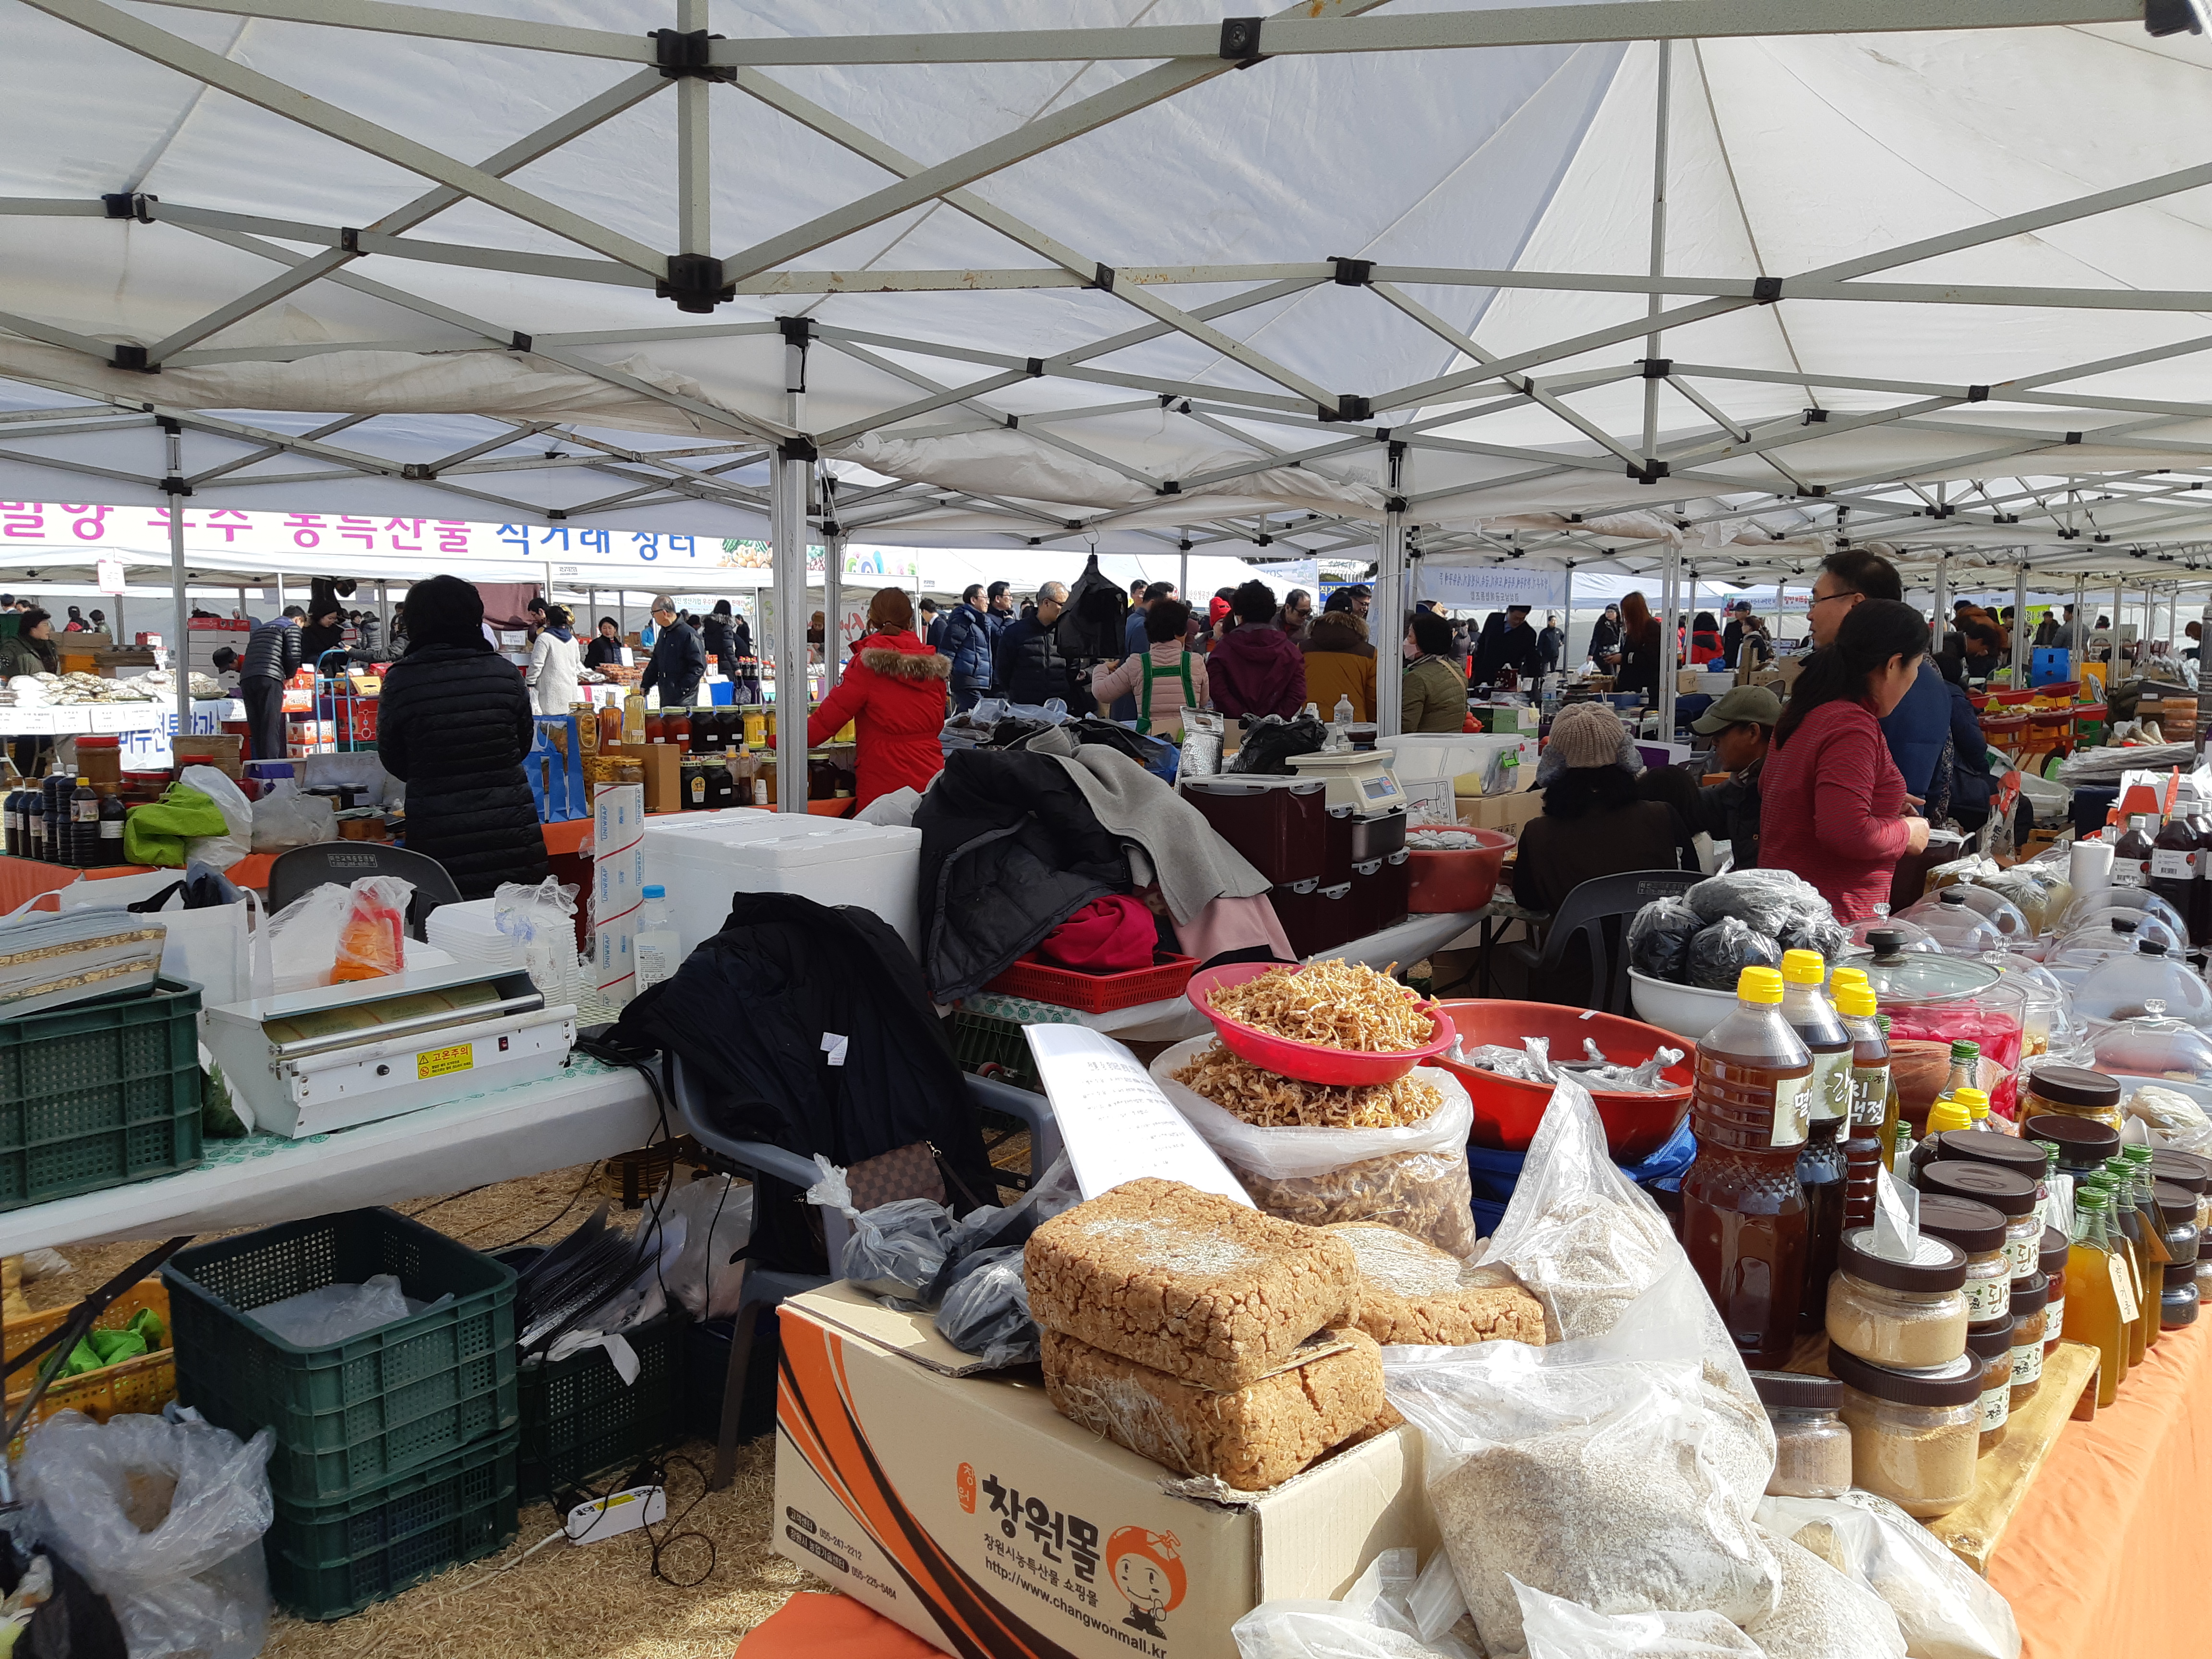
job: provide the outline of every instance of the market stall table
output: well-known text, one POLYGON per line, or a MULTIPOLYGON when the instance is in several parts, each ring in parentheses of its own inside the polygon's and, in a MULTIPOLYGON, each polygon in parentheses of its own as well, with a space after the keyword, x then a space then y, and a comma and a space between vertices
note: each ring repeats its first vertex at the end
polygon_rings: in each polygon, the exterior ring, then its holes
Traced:
POLYGON ((576 1055, 561 1077, 477 1094, 332 1134, 290 1140, 270 1134, 206 1143, 205 1161, 194 1170, 0 1212, 0 1255, 44 1246, 171 1237, 262 1225, 442 1194, 592 1162, 647 1145, 661 1119, 651 1091, 638 1073, 576 1055))

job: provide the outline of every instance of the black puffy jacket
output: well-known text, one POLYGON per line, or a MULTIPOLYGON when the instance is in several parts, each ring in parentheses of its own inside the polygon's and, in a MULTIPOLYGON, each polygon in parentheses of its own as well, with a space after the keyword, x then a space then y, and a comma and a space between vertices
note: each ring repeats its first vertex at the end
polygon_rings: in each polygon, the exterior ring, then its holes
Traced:
POLYGON ((705 653, 697 633, 688 625, 677 621, 658 633, 651 658, 640 680, 640 693, 657 689, 664 708, 691 704, 705 672, 705 653))
POLYGON ((736 646, 732 617, 710 613, 702 621, 702 628, 704 652, 715 659, 719 667, 725 675, 732 677, 736 658, 740 654, 736 646))
POLYGON ((1018 704, 1039 705, 1059 696, 1073 709, 1088 708, 1091 701, 1086 696, 1079 702, 1073 667, 1057 648, 1054 629, 1038 621, 1034 609, 1004 629, 995 649, 995 684, 1000 695, 1018 704))
POLYGON ((922 833, 920 904, 925 970, 938 1001, 948 1003, 979 990, 1082 906, 1132 884, 1128 860, 1119 840, 1105 831, 1061 763, 1048 756, 1019 751, 956 749, 917 808, 913 823, 922 833))
MULTIPOLYGON (((626 1044, 679 1054, 705 1096, 694 1104, 708 1140, 762 1140, 803 1155, 823 1154, 841 1167, 924 1140, 938 1149, 954 1177, 947 1194, 956 1212, 999 1200, 975 1110, 916 966, 896 933, 872 913, 855 907, 829 908, 798 896, 735 892, 723 929, 690 953, 672 977, 642 992, 624 1009, 616 1036, 626 1044), (831 1066, 824 1036, 845 1037, 842 1064, 831 1066)), ((764 1267, 818 1273, 830 1270, 799 1194, 789 1184, 762 1178, 749 1256, 764 1267)))
POLYGON ((303 659, 302 630, 293 619, 281 618, 259 624, 252 629, 240 669, 240 678, 267 678, 286 680, 301 666, 303 659))
POLYGON ((536 883, 550 873, 542 831, 522 762, 534 741, 532 714, 520 672, 486 646, 420 646, 386 671, 379 707, 379 752, 386 770, 406 783, 406 846, 435 859, 451 873, 464 900, 491 896, 501 882, 536 883))

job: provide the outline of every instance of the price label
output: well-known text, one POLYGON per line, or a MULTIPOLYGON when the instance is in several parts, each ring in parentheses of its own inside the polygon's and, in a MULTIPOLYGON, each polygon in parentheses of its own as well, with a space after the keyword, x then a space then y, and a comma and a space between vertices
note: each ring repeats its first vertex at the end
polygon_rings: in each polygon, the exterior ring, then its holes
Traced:
POLYGON ((1771 1145, 1777 1147, 1802 1145, 1808 1139, 1813 1098, 1812 1079, 1809 1074, 1776 1079, 1771 1145))
POLYGON ((2136 1297, 2130 1271, 2126 1262, 2116 1255, 2107 1255, 2112 1285, 2124 1322, 2133 1322, 2141 1316, 2141 1308, 2136 1297))
POLYGON ((468 1071, 473 1068, 473 1043, 463 1043, 419 1053, 417 1056, 417 1076, 420 1080, 468 1071))
POLYGON ((2189 880, 2194 876, 2194 854, 2189 852, 2166 848, 2154 848, 2149 864, 2149 873, 2154 879, 2189 880))

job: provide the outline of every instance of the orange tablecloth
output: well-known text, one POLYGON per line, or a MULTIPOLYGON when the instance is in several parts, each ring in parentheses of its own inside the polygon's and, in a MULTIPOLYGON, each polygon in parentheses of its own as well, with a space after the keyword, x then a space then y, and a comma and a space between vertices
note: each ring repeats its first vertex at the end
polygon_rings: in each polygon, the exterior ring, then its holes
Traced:
POLYGON ((1990 1563, 1989 1581, 2009 1600, 2023 1637, 2023 1659, 2080 1659, 2096 1654, 2125 1655, 2128 1659, 2201 1659, 2212 1647, 2207 1631, 2203 1504, 2212 1488, 2212 1325, 2203 1323, 2167 1334, 2123 1383, 2118 1402, 2091 1422, 2067 1425, 1990 1563))
POLYGON ((800 1592, 743 1638, 737 1651, 742 1659, 936 1659, 939 1650, 849 1598, 839 1595, 800 1592))
MULTIPOLYGON (((25 859, 0 856, 0 913, 15 908, 37 895, 69 886, 81 876, 91 880, 149 873, 155 866, 113 866, 86 870, 25 859)), ((235 886, 265 888, 272 854, 249 854, 224 872, 235 886)))

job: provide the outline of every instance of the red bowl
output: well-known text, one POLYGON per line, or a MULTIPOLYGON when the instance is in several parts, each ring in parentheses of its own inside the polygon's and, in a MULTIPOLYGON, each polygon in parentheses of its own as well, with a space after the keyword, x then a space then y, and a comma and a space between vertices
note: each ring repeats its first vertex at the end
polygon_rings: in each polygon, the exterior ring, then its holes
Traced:
MULTIPOLYGON (((1543 1003, 1469 1000, 1439 1004, 1468 1048, 1489 1045, 1517 1047, 1524 1036, 1547 1037, 1560 1058, 1580 1058, 1583 1038, 1594 1037, 1608 1058, 1632 1065, 1650 1058, 1662 1045, 1685 1050, 1685 1059, 1662 1073, 1669 1088, 1651 1093, 1591 1091, 1614 1160, 1633 1164, 1655 1153, 1674 1135, 1689 1109, 1696 1055, 1695 1044, 1643 1022, 1609 1014, 1543 1003)), ((1515 1079, 1445 1058, 1432 1062, 1454 1074, 1467 1089, 1474 1105, 1473 1144, 1501 1151, 1526 1151, 1553 1092, 1550 1086, 1515 1079)))
POLYGON ((1208 1002, 1216 987, 1240 985, 1283 964, 1249 962, 1224 964, 1193 975, 1186 993, 1191 1004, 1213 1023, 1224 1044, 1242 1059, 1282 1077, 1334 1087, 1388 1084, 1407 1075, 1417 1065, 1431 1061, 1450 1048, 1455 1037, 1454 1024, 1434 1003, 1416 1002, 1432 1018, 1431 1041, 1415 1049, 1376 1053, 1350 1050, 1285 1038, 1217 1012, 1208 1002))
POLYGON ((1488 903, 1494 894, 1504 858, 1516 845, 1516 836, 1502 830, 1468 827, 1455 832, 1476 837, 1480 844, 1471 848, 1443 849, 1426 846, 1424 829, 1408 830, 1406 841, 1411 864, 1408 908, 1412 914, 1436 914, 1478 909, 1488 903))

